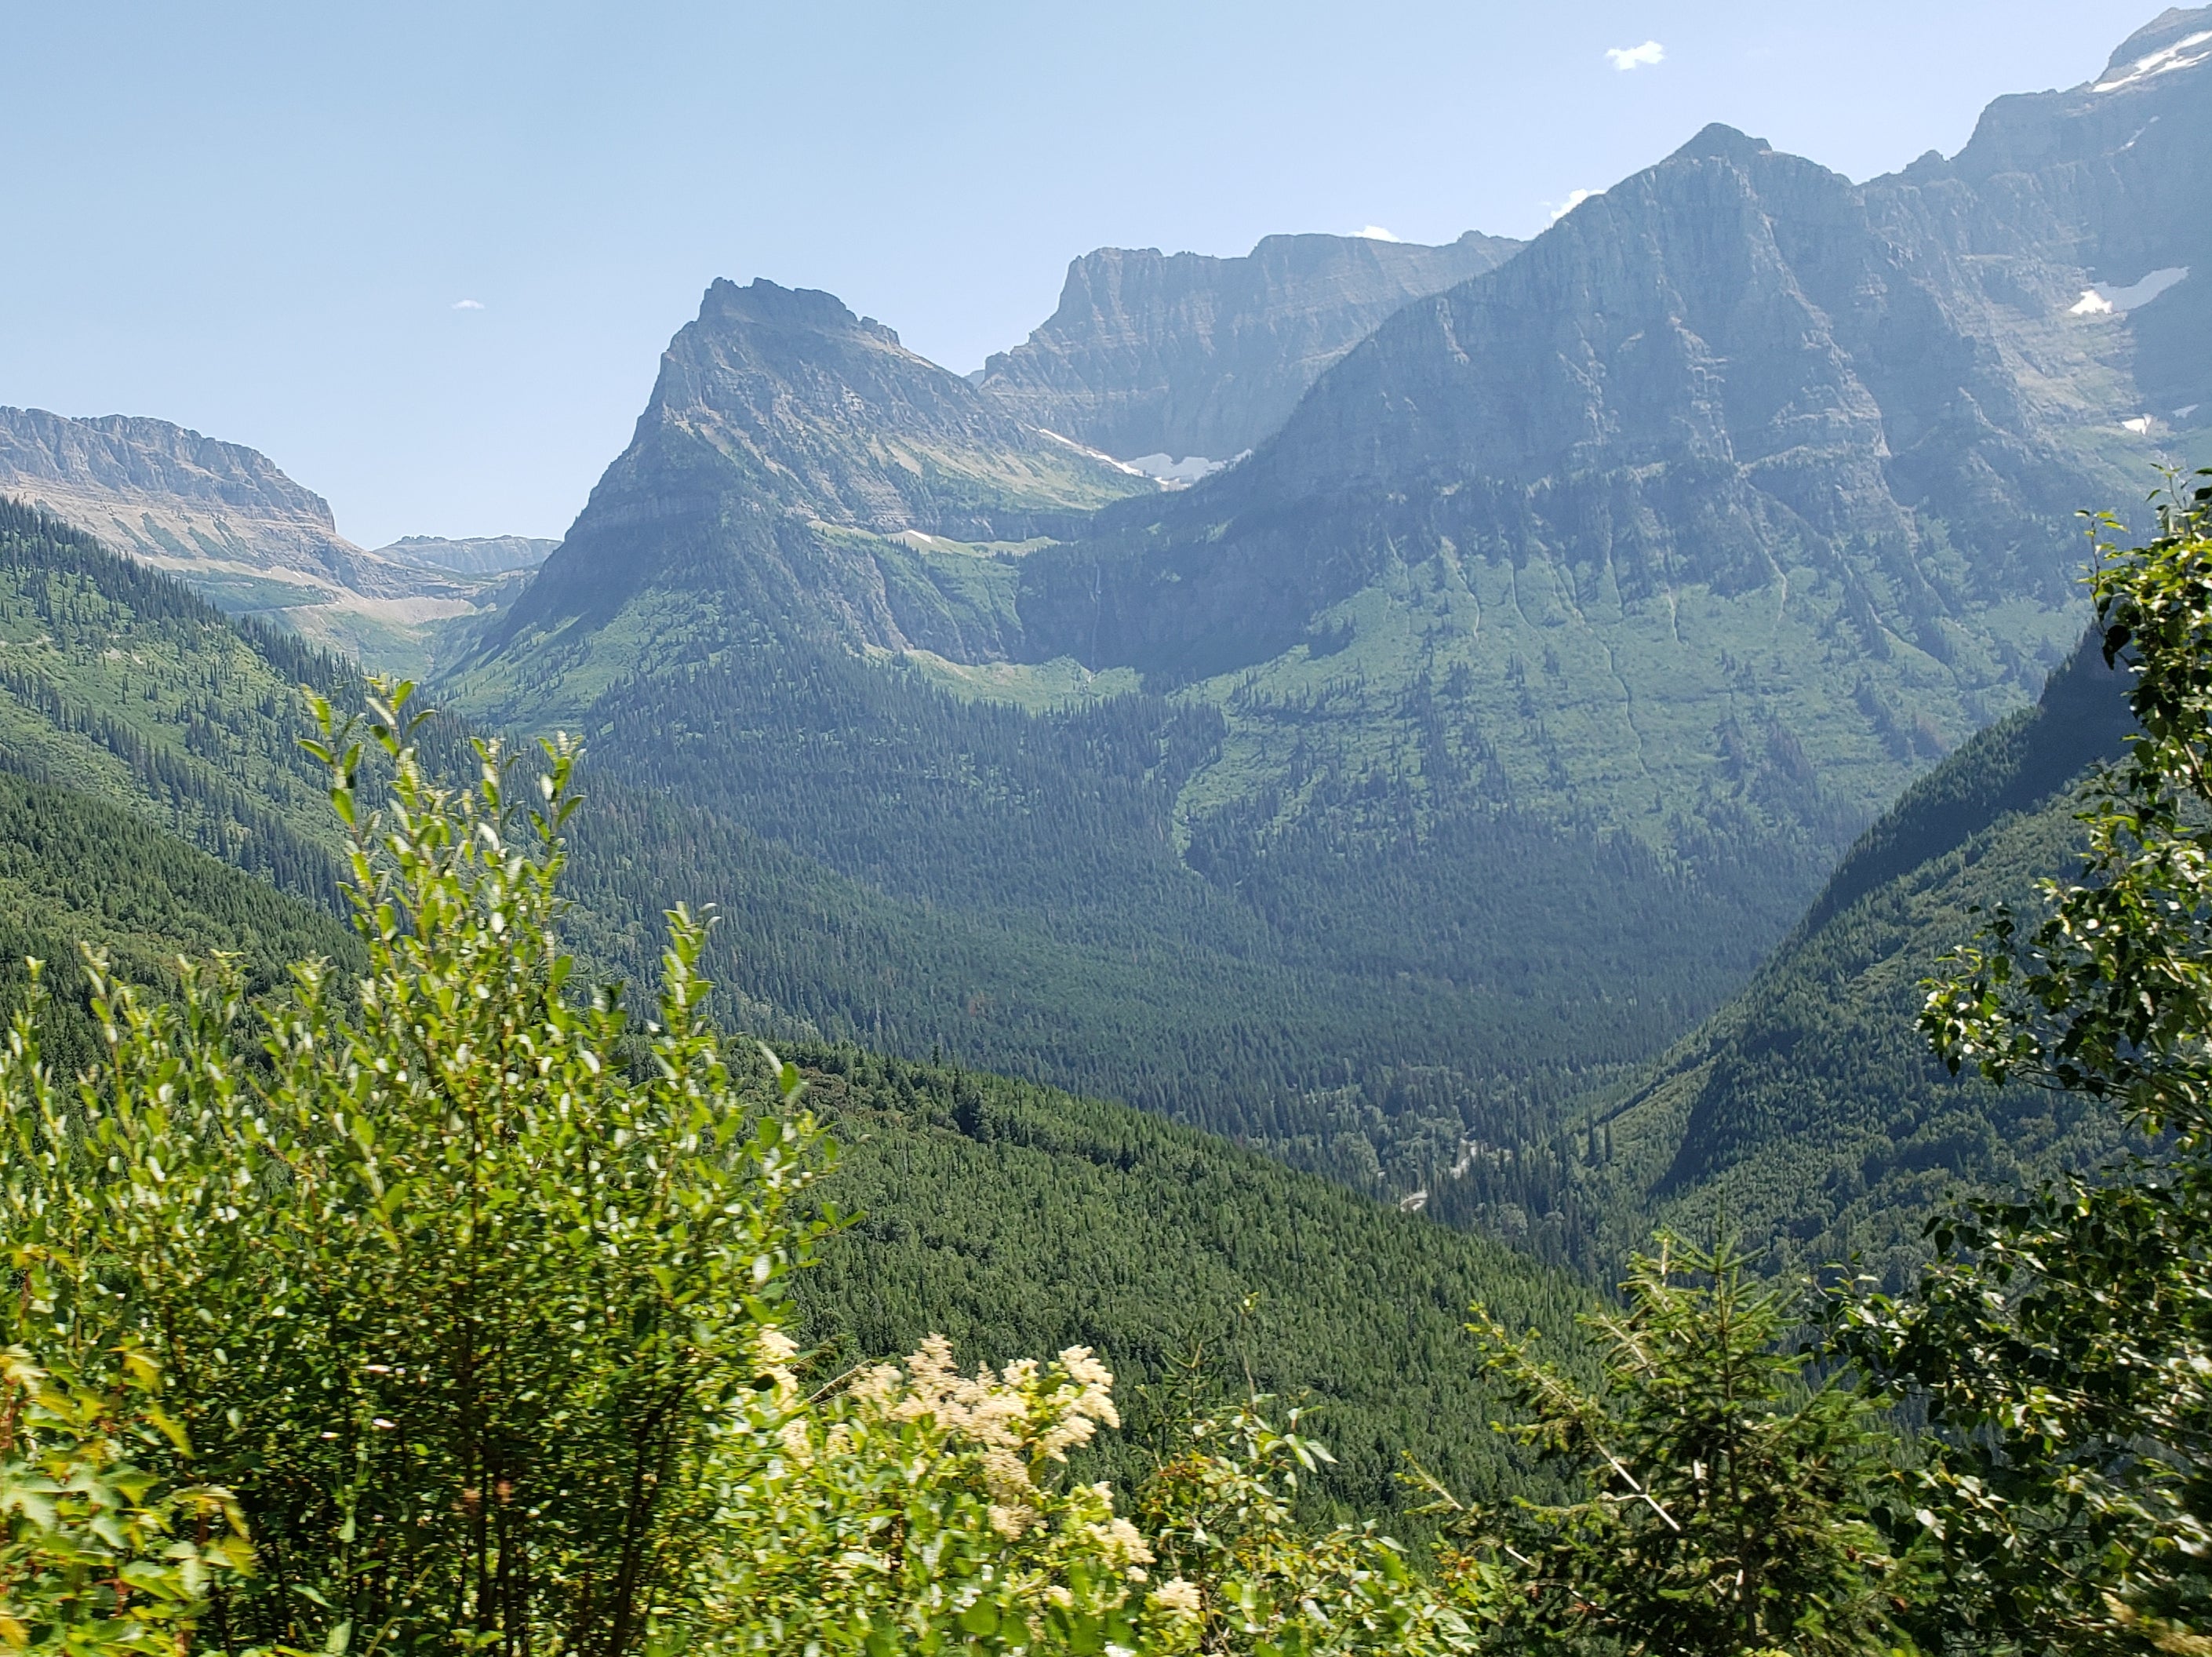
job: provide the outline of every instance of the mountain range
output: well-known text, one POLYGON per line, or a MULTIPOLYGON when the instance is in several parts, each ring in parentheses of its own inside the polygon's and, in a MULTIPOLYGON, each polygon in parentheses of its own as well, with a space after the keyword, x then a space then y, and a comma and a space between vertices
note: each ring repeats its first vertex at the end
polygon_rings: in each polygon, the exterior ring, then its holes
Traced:
POLYGON ((76 420, 40 410, 0 407, 0 494, 37 507, 152 566, 169 571, 230 613, 260 615, 362 661, 420 673, 428 669, 438 638, 451 627, 497 607, 500 577, 541 562, 551 545, 518 539, 434 544, 418 539, 370 551, 340 536, 327 502, 291 479, 263 454, 157 419, 118 416, 76 420))
POLYGON ((1451 245, 1432 247, 1379 239, 1316 235, 1268 236, 1243 258, 1101 247, 1071 262, 1057 310, 1022 344, 988 359, 977 383, 1024 420, 1177 480, 1187 481, 1255 448, 1280 427, 1312 382, 1400 307, 1502 264, 1522 243, 1470 231, 1451 245))
MULTIPOLYGON (((2211 155, 2212 9, 2162 15, 2077 88, 1997 101, 1963 149, 1862 184, 1717 125, 1521 244, 1473 234, 1442 249, 1341 237, 1270 237, 1242 260, 1103 248, 1076 261, 1054 317, 972 378, 933 364, 827 293, 717 281, 672 342, 635 430, 561 543, 405 541, 368 553, 337 539, 326 507, 257 455, 151 422, 4 416, 0 490, 29 498, 243 613, 434 678, 439 703, 481 728, 581 730, 608 828, 580 832, 578 935, 596 962, 625 973, 649 962, 641 917, 679 897, 722 905, 717 967, 741 1019, 787 1034, 993 1070, 1128 1100, 1562 1259, 1615 1255, 1638 1226, 1729 1191, 1791 1249, 1912 1246, 1900 1221, 1942 1178, 2023 1174, 2087 1142, 2013 1100, 1966 1104, 1894 1050, 1860 1075, 1849 1066, 1985 880, 2065 854, 2064 784, 2115 728, 2081 714, 2082 508, 2134 513, 2165 466, 2212 460, 2200 181, 2211 155)), ((215 850, 251 785, 167 823, 215 850)), ((24 717, 25 752, 55 742, 105 727, 81 712, 24 717)), ((79 707, 83 663, 18 693, 33 710, 79 707)), ((83 787, 121 764, 123 737, 68 761, 83 787)))
POLYGON ((813 1003, 834 1027, 913 1049, 926 1036, 988 1063, 1132 1097, 1391 1190, 1654 1056, 1743 984, 1887 804, 1978 730, 2032 701, 2081 633, 2081 509, 2130 509, 2197 440, 2185 335, 2199 293, 2187 214, 2148 214, 2147 203, 2189 200, 2207 144, 2197 12, 2160 19, 2081 88, 1993 105, 1966 149, 1862 185, 1723 126, 1575 209, 1525 248, 1470 238, 1462 280, 1426 253, 1400 259, 1414 292, 1373 324, 1347 300, 1328 324, 1345 347, 1267 432, 1226 346, 1271 340, 1276 386, 1307 375, 1310 295, 1382 269, 1389 245, 1284 238, 1237 262, 1100 253, 1077 262, 1056 317, 968 384, 824 295, 718 283, 673 344, 635 437, 529 588, 444 686, 448 700, 494 723, 582 728, 613 775, 732 821, 885 897, 1218 987, 1239 1018, 1235 1063, 1178 997, 1141 1051, 1101 1030, 1102 963, 1012 1008, 977 990, 813 1003), (1227 447, 1197 426, 1085 424, 1235 405, 1249 455, 1178 489, 1130 475, 1113 457, 1227 447), (1390 1006, 1352 1020, 1388 1040, 1313 1041, 1334 1008, 1390 1006))

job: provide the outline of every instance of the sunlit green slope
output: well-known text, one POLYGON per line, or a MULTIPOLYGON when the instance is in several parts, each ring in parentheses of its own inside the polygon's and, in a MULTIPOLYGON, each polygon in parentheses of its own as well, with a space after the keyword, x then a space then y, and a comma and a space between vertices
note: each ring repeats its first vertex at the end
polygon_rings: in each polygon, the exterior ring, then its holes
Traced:
MULTIPOLYGON (((2069 876, 2079 858, 2078 786, 2087 766, 2118 754, 2128 722, 2121 685, 2090 646, 2054 677, 2039 704, 1982 734, 1920 783, 1856 845, 1797 930, 1740 995, 1686 1041, 1631 1095, 1565 1124, 1571 1183, 1593 1258, 1615 1257, 1658 1220, 1698 1224, 1723 1208, 1753 1237, 1772 1240, 1777 1257, 1819 1264, 1863 1250, 1870 1267, 1894 1276, 1921 1255, 1920 1224, 1948 1191, 2030 1183, 2063 1166, 2089 1167, 2115 1145, 2107 1114, 2069 1096, 2020 1086, 1997 1093, 1971 1075, 1953 1079, 1930 1056, 1915 1026, 1925 979, 1998 903, 2034 913, 2038 879, 2069 876)), ((1461 1213, 1448 1189, 1439 1205, 1461 1213)))

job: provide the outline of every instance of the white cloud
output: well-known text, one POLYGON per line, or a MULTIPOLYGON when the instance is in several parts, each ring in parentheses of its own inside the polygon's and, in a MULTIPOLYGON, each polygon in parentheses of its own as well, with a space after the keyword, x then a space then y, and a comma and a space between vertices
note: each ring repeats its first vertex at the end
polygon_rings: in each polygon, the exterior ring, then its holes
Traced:
POLYGON ((1664 60, 1664 47, 1656 40, 1648 40, 1642 44, 1634 47, 1606 49, 1605 54, 1617 71, 1627 71, 1642 65, 1655 65, 1664 60))
POLYGON ((1600 192, 1586 188, 1577 188, 1571 192, 1565 200, 1557 204, 1546 204, 1552 220, 1556 222, 1568 214, 1583 203, 1600 192))
POLYGON ((469 298, 464 298, 454 302, 450 308, 457 311, 466 310, 483 310, 487 308, 482 302, 469 298))
POLYGON ((1402 239, 1386 228, 1376 225, 1370 224, 1352 233, 1354 237, 1387 242, 1399 242, 1402 239))

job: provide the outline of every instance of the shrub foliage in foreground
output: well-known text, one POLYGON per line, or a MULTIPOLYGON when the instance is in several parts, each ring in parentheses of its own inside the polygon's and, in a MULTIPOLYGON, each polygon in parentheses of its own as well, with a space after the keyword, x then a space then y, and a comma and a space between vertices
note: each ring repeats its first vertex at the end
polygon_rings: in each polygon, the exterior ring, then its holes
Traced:
MULTIPOLYGON (((25 1289, 0 1309, 7 1340, 100 1388, 112 1384, 118 1353, 157 1365, 192 1479, 230 1493, 254 1542, 257 1569, 211 1581, 200 1636, 225 1647, 625 1653, 645 1640, 688 1559, 686 1538, 703 1519, 714 1429, 758 1372, 750 1347, 811 1237, 790 1208, 819 1164, 808 1118, 732 1075, 697 1013, 700 926, 675 915, 659 1018, 635 1039, 610 995, 574 1000, 554 929, 574 751, 553 751, 534 809, 517 816, 495 750, 471 792, 435 789, 414 762, 402 694, 383 707, 371 731, 397 766, 390 806, 368 814, 353 789, 362 746, 320 711, 334 807, 351 832, 351 900, 370 962, 351 1011, 311 963, 266 1007, 245 1002, 235 964, 222 959, 187 970, 177 1001, 149 1001, 90 962, 105 1061, 72 1088, 40 1063, 36 1016, 18 1019, 0 1069, 12 1150, 0 1199, 0 1230, 25 1289)), ((149 1465, 185 1478, 177 1450, 149 1465)))
POLYGON ((2179 532, 2100 578, 2113 650, 2136 643, 2145 739, 2106 789, 2092 868, 2025 953, 1973 956, 1929 1017, 1952 1056, 2119 1100, 2175 1154, 2106 1186, 1976 1213, 1914 1301, 1848 1301, 1844 1345, 1883 1383, 1927 1398, 1940 1433, 1901 1474, 1865 1398, 1809 1383, 1784 1298, 1752 1287, 1727 1247, 1642 1263, 1611 1319, 1606 1392, 1589 1393, 1483 1319, 1492 1369, 1532 1418, 1522 1435, 1580 1472, 1585 1502, 1468 1516, 1434 1571, 1371 1526, 1301 1524, 1300 1482, 1327 1454, 1261 1399, 1183 1428, 1126 1511, 1111 1486, 1074 1478, 1067 1456, 1117 1418, 1109 1376, 1085 1348, 961 1375, 944 1343, 814 1385, 779 1325, 787 1283, 838 1218, 810 1189, 831 1157, 789 1065, 731 1067, 701 1013, 702 926, 673 912, 658 1018, 634 1026, 611 990, 579 995, 556 935, 575 749, 555 743, 525 807, 494 745, 469 790, 441 789, 422 771, 401 686, 372 702, 367 729, 395 780, 381 812, 356 796, 363 745, 316 704, 368 970, 345 993, 310 962, 274 997, 250 1002, 233 959, 184 966, 173 999, 145 998, 88 954, 101 1062, 67 1086, 42 1062, 36 1000, 0 1051, 0 1236, 18 1292, 0 1298, 0 1645, 43 1653, 496 1654, 495 1657, 1071 1652, 1125 1657, 1474 1652, 1873 1654, 1899 1645, 2197 1649, 2204 1544, 2207 1055, 2212 726, 2212 546, 2201 504, 2179 532), (1917 1481, 1904 1558, 1875 1525, 1897 1479, 1917 1481))
POLYGON ((2094 779, 2084 812, 2090 848, 2076 880, 2044 882, 2046 917, 2027 930, 2003 910, 1930 989, 1921 1025, 1954 1072, 1971 1063, 1993 1083, 2015 1079, 2103 1100, 2159 1152, 2016 1201, 1968 1204, 1934 1228, 1942 1256, 1909 1298, 1867 1297, 1838 1304, 1843 1349, 1902 1393, 1923 1398, 1936 1432, 1910 1508, 1942 1547, 1943 1614, 1953 1636, 2030 1651, 2212 1650, 2212 488, 2167 507, 2159 538, 2142 549, 2102 548, 2093 584, 2106 660, 2135 673, 2129 755, 2094 779))
POLYGON ((0 1505, 9 1516, 0 1642, 22 1649, 182 1651, 185 1635, 226 1650, 621 1654, 699 1647, 785 1652, 1448 1648, 1463 1632, 1382 1538, 1349 1527, 1309 1544, 1289 1528, 1273 1461, 1295 1438, 1246 1435, 1243 1460, 1200 1444, 1184 1460, 1193 1489, 1236 1496, 1229 1514, 1189 1506, 1176 1547, 1193 1575, 1166 1575, 1107 1486, 1071 1482, 1065 1455, 1115 1416, 1109 1375, 1082 1349, 963 1378, 943 1345, 803 1393, 777 1323, 787 1278, 837 1216, 798 1207, 830 1155, 788 1066, 733 1072, 700 1014, 702 926, 675 912, 658 1019, 635 1029, 609 990, 577 997, 556 931, 575 750, 555 744, 526 809, 508 799, 509 766, 488 744, 472 789, 441 789, 421 769, 402 686, 373 704, 368 728, 395 777, 389 805, 372 814, 356 795, 363 746, 317 704, 333 806, 350 835, 350 898, 368 969, 350 996, 309 962, 269 1002, 249 1003, 233 960, 185 966, 176 999, 145 999, 88 954, 102 1062, 67 1086, 41 1061, 37 1002, 15 1023, 0 1067, 9 1142, 0 1234, 21 1292, 0 1305, 10 1401, 0 1429, 0 1505))

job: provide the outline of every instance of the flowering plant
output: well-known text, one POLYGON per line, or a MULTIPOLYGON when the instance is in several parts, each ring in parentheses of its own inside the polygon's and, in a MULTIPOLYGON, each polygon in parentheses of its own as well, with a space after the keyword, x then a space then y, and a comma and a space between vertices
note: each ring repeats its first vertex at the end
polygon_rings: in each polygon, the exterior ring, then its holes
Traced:
POLYGON ((801 1393, 789 1340, 771 1330, 758 1339, 763 1377, 726 1438, 714 1547, 701 1563, 706 1630, 715 1643, 738 1650, 776 1653, 1098 1650, 1173 1652, 1194 1646, 1199 1594, 1181 1579, 1154 1586, 1152 1548, 1115 1506, 1111 1488, 1066 1477, 1066 1453, 1117 1421, 1110 1373, 1086 1348, 1072 1347, 1048 1363, 1024 1359, 965 1377, 956 1369, 948 1342, 933 1336, 902 1363, 865 1368, 811 1396, 801 1393))

